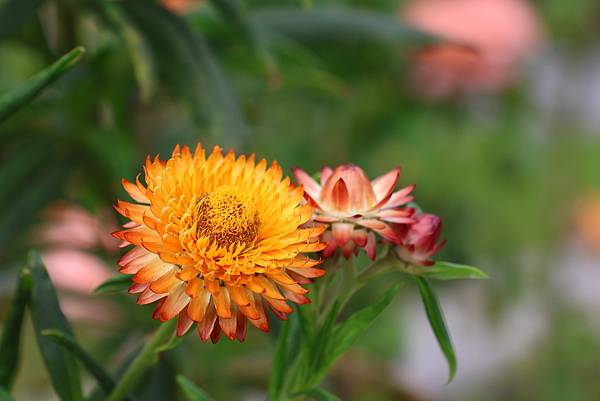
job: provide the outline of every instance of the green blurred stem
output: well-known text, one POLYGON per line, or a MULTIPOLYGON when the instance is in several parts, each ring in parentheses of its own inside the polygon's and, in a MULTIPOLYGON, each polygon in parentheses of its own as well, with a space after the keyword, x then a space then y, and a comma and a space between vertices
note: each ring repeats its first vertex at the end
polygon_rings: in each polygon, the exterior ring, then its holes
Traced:
POLYGON ((142 374, 151 366, 157 362, 157 355, 164 349, 163 346, 173 333, 176 322, 176 319, 171 319, 170 321, 163 323, 145 345, 141 351, 136 357, 131 364, 106 400, 107 401, 120 401, 126 398, 132 390, 137 384, 142 374))

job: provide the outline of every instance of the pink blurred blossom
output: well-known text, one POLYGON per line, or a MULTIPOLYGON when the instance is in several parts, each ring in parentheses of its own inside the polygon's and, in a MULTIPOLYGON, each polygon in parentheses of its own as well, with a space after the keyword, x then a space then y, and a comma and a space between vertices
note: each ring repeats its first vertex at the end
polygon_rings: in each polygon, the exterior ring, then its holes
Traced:
POLYGON ((107 211, 101 212, 95 216, 77 205, 64 202, 58 202, 49 206, 44 213, 45 223, 37 231, 34 236, 35 242, 43 247, 41 254, 49 275, 56 287, 60 290, 65 292, 60 299, 61 306, 64 312, 70 319, 83 320, 95 322, 104 321, 103 316, 111 316, 114 312, 107 303, 89 298, 95 288, 107 279, 113 275, 114 270, 98 256, 93 252, 115 253, 118 249, 120 243, 109 234, 118 227, 113 217, 107 211))
POLYGON ((515 79, 519 66, 539 47, 542 37, 540 23, 533 8, 523 0, 414 0, 401 10, 401 15, 407 22, 420 29, 457 43, 436 45, 418 53, 413 71, 414 83, 424 96, 435 99, 463 93, 482 92, 496 92, 509 86, 515 79))

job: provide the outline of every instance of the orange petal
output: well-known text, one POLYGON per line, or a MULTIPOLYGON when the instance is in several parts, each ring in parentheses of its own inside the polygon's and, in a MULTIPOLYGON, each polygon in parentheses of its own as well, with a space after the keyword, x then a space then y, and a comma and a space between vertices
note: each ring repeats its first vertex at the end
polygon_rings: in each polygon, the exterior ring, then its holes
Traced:
POLYGON ((214 302, 218 316, 224 318, 231 318, 232 315, 231 310, 231 302, 228 290, 223 288, 221 291, 214 295, 214 302))
POLYGON ((181 285, 174 287, 169 293, 164 303, 163 303, 158 316, 161 321, 167 321, 171 319, 180 313, 188 304, 190 299, 185 292, 185 285, 181 283, 181 285))
POLYGON ((219 325, 224 334, 232 341, 236 336, 237 328, 237 310, 236 313, 233 313, 230 318, 226 318, 219 316, 219 325))
POLYGON ((189 329, 190 329, 194 322, 194 321, 189 318, 186 308, 179 313, 176 329, 176 332, 177 336, 182 336, 186 334, 189 329))
POLYGON ((203 291, 194 297, 193 297, 190 302, 187 309, 188 315, 191 319, 197 322, 201 322, 204 318, 206 311, 211 299, 211 294, 207 291, 203 291))
POLYGON ((216 311, 214 305, 211 303, 208 307, 205 315, 201 322, 198 323, 198 332, 201 339, 204 342, 208 341, 213 331, 217 317, 216 311))
POLYGON ((151 283, 150 288, 153 292, 158 293, 168 293, 174 287, 178 285, 181 281, 176 278, 176 271, 177 270, 173 269, 167 273, 162 276, 157 280, 151 283))
POLYGON ((231 297, 236 304, 240 306, 247 306, 250 304, 249 295, 247 289, 243 286, 236 287, 232 286, 227 288, 229 292, 231 297))
POLYGON ((139 178, 136 178, 136 182, 140 185, 137 185, 128 181, 124 178, 122 178, 122 184, 127 193, 135 200, 138 202, 147 204, 151 202, 149 200, 145 194, 145 188, 139 184, 139 178))

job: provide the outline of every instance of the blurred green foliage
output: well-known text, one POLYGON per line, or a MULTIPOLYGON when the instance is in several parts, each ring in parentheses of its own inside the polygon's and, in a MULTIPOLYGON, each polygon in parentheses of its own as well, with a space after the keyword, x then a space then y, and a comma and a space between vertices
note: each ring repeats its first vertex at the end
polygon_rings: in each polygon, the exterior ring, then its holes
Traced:
MULTIPOLYGON (((176 15, 150 1, 55 0, 41 1, 0 0, 0 95, 13 89, 78 44, 87 48, 86 59, 44 92, 32 103, 0 125, 0 264, 8 275, 22 265, 43 211, 54 199, 70 200, 93 212, 109 208, 117 197, 124 197, 119 178, 134 179, 147 154, 167 155, 176 143, 232 146, 281 163, 286 170, 297 165, 309 171, 343 162, 359 163, 373 178, 399 164, 403 167, 402 183, 418 182, 418 205, 443 216, 447 241, 443 258, 478 263, 490 274, 488 308, 492 319, 527 290, 546 291, 547 267, 569 234, 572 203, 589 190, 600 187, 600 140, 579 133, 580 127, 555 126, 536 133, 536 112, 530 103, 526 84, 491 98, 483 97, 473 105, 457 99, 434 103, 423 101, 410 87, 406 74, 412 50, 434 39, 395 22, 396 0, 308 1, 208 1, 186 16, 176 15), (531 264, 538 280, 530 280, 531 264), (522 255, 534 251, 533 260, 522 255)), ((597 400, 600 390, 591 372, 596 372, 600 354, 593 325, 586 324, 577 311, 559 309, 552 317, 548 336, 524 357, 514 372, 499 372, 494 393, 486 393, 486 400, 530 400, 532 392, 537 400, 597 400)), ((217 400, 241 400, 241 395, 265 390, 272 344, 267 337, 250 333, 246 344, 223 342, 216 346, 200 346, 193 335, 185 339, 183 346, 166 353, 152 373, 152 386, 141 390, 146 400, 158 400, 175 391, 174 370, 201 384, 217 400)), ((550 44, 583 49, 597 44, 600 4, 594 0, 540 0, 534 3, 544 19, 550 44)), ((122 317, 109 329, 99 332, 84 326, 75 328, 98 359, 118 365, 116 346, 126 337, 136 342, 153 324, 129 297, 121 296, 114 301, 122 317)), ((381 361, 403 352, 395 341, 397 328, 378 322, 360 345, 381 361)), ((17 390, 25 393, 33 382, 40 389, 48 379, 41 371, 39 356, 27 354, 24 363, 37 373, 17 381, 17 390)), ((359 400, 411 399, 381 385, 377 390, 366 385, 355 393, 359 400)), ((384 287, 360 293, 366 299, 379 299, 384 287)), ((114 265, 116 257, 102 252, 103 258, 114 265)), ((558 302, 548 296, 551 309, 558 302)))

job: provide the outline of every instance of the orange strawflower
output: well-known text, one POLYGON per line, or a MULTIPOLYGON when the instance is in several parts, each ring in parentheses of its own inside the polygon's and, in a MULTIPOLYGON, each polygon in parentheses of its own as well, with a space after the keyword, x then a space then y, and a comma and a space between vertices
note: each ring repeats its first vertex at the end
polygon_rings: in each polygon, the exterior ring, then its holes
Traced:
POLYGON ((282 170, 275 162, 268 168, 265 159, 255 164, 254 155, 236 157, 232 151, 224 156, 217 146, 207 158, 200 144, 193 155, 187 147, 176 147, 168 161, 147 158, 144 170, 146 187, 137 179, 135 184, 123 179, 124 188, 137 203, 119 201, 116 210, 131 221, 113 235, 136 246, 120 259, 121 273, 134 274, 129 293, 139 293, 137 304, 146 304, 158 301, 153 317, 164 322, 178 316, 177 334, 181 336, 195 323, 202 341, 218 341, 221 332, 230 339, 244 340, 246 332, 246 319, 260 330, 269 331, 267 310, 271 311, 282 320, 292 311, 286 300, 301 304, 309 302, 305 295, 308 290, 300 286, 325 273, 314 267, 319 263, 304 254, 322 250, 325 246, 318 241, 325 227, 311 223, 314 208, 303 201, 303 188, 294 186, 288 177, 282 178, 282 170))
POLYGON ((295 180, 304 186, 306 199, 317 208, 314 221, 331 224, 331 229, 322 236, 328 247, 322 252, 324 257, 330 257, 339 246, 342 250, 344 257, 348 258, 353 254, 357 254, 360 248, 364 248, 368 256, 374 260, 376 256, 376 232, 388 242, 399 243, 397 225, 413 223, 414 208, 400 208, 414 198, 410 195, 415 186, 411 185, 394 192, 400 173, 400 168, 396 168, 370 182, 363 170, 357 166, 349 164, 339 166, 333 170, 328 167, 322 168, 320 185, 301 169, 293 169, 295 180))

